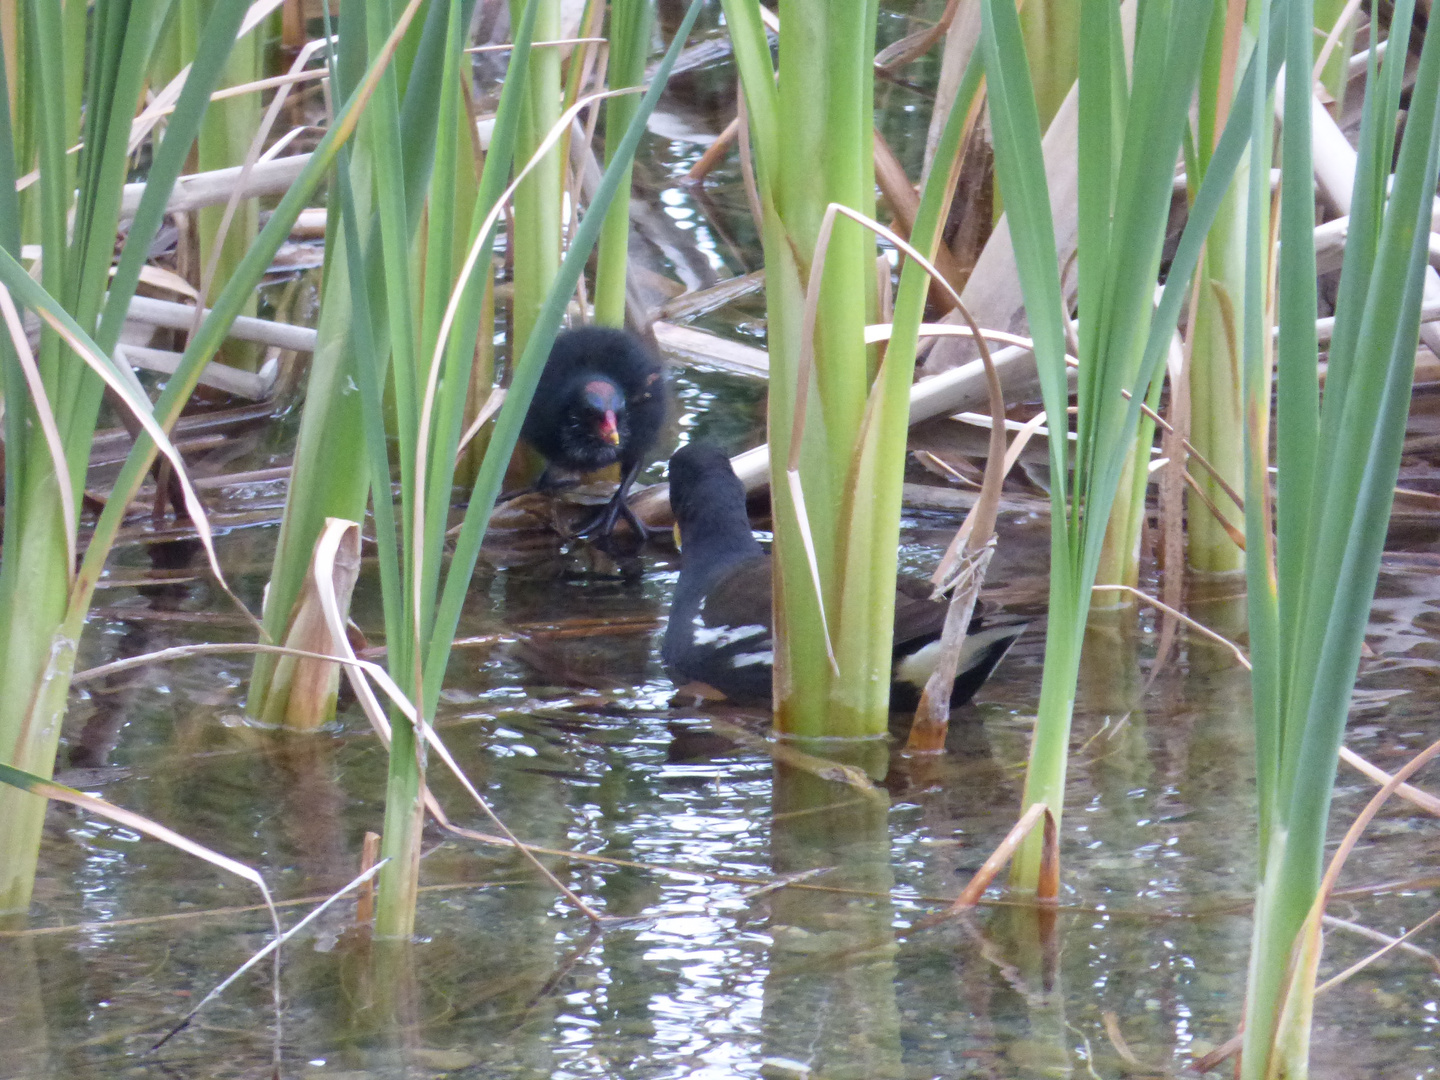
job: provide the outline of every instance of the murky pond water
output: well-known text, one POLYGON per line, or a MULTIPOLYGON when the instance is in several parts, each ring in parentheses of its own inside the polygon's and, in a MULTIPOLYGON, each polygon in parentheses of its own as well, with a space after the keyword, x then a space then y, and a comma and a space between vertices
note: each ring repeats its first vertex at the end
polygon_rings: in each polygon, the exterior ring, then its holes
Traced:
MULTIPOLYGON (((1039 635, 1027 634, 974 704, 957 713, 949 753, 935 761, 892 760, 880 798, 774 764, 762 747, 721 737, 738 718, 668 707, 670 689, 653 656, 675 568, 661 555, 645 557, 635 580, 577 557, 481 573, 462 632, 474 636, 563 619, 623 619, 625 633, 458 652, 438 722, 445 740, 498 812, 528 842, 586 855, 548 863, 589 905, 621 921, 598 935, 511 851, 431 834, 414 945, 376 965, 373 947, 348 932, 354 904, 342 903, 285 952, 281 1048, 286 1076, 893 1077, 1120 1075, 1173 1073, 1232 1034, 1243 996, 1254 829, 1247 677, 1214 647, 1192 641, 1142 699, 1154 638, 1150 624, 1095 627, 1082 679, 1064 837, 1065 905, 1045 937, 1030 910, 995 906, 933 929, 912 929, 958 890, 1012 824, 1041 663, 1039 635), (818 869, 777 890, 768 882, 818 869)), ((130 831, 58 806, 49 817, 31 932, 0 938, 0 1076, 265 1075, 275 1039, 268 967, 249 974, 157 1053, 147 1048, 266 939, 269 922, 250 887, 130 831)), ((302 739, 256 730, 243 719, 244 662, 211 657, 116 676, 77 695, 66 743, 78 767, 62 777, 266 870, 287 924, 355 874, 360 837, 380 824, 385 756, 352 706, 328 733, 302 739)), ((1389 769, 1440 735, 1434 702, 1440 591, 1425 556, 1397 556, 1384 578, 1349 744, 1389 769)), ((1398 952, 1322 998, 1317 1020, 1316 1076, 1440 1076, 1440 972, 1433 955, 1398 952)), ((1435 910, 1440 826, 1399 802, 1380 816, 1349 868, 1334 915, 1388 933, 1412 926, 1435 910)), ((152 594, 116 588, 85 660, 226 635, 177 617, 220 610, 210 587, 197 581, 152 594)), ((224 537, 222 548, 253 601, 272 532, 254 528, 224 537)), ((1004 530, 1025 557, 996 566, 996 586, 1023 589, 1045 523, 1012 515, 1004 530)), ((908 520, 907 561, 931 558, 951 523, 928 514, 908 520)), ((1375 947, 1358 930, 1332 929, 1323 975, 1340 970, 1375 947)), ((434 790, 459 825, 491 830, 452 780, 433 771, 434 790)), ((1369 782, 1342 772, 1335 811, 1335 836, 1371 794, 1369 782)))
MULTIPOLYGON (((566 884, 610 920, 599 935, 510 849, 429 833, 414 945, 385 950, 353 932, 354 902, 342 902, 285 949, 278 1033, 267 965, 248 974, 157 1052, 151 1046, 266 940, 271 924, 252 887, 134 832, 61 806, 50 809, 30 929, 0 935, 0 1077, 266 1076, 279 1046, 282 1075, 312 1077, 900 1078, 1174 1075, 1229 1038, 1241 1013, 1254 873, 1254 791, 1247 675, 1221 649, 1190 637, 1149 687, 1156 635, 1149 616, 1096 618, 1081 677, 1063 840, 1063 907, 1049 924, 1030 909, 995 904, 927 930, 915 926, 954 896, 1013 823, 1040 677, 1042 634, 1033 626, 972 704, 956 713, 948 753, 932 761, 892 757, 878 796, 776 764, 743 715, 673 708, 656 650, 677 567, 662 549, 619 565, 581 550, 541 558, 496 544, 478 572, 460 635, 481 641, 456 651, 436 725, 462 766, 512 829, 530 843, 577 854, 545 859, 566 884), (555 634, 588 618, 612 624, 606 634, 555 634)), ((386 757, 353 703, 325 733, 300 738, 254 728, 243 712, 247 659, 209 656, 112 676, 75 692, 59 777, 264 870, 287 926, 354 875, 363 833, 380 828, 386 757)), ((1440 736, 1440 587, 1432 537, 1416 530, 1386 562, 1347 742, 1389 770, 1440 736)), ((1440 1077, 1440 932, 1432 928, 1319 1000, 1313 1069, 1317 1077, 1440 1077)), ((1326 978, 1376 948, 1364 928, 1396 934, 1434 913, 1440 894, 1440 822, 1396 801, 1383 811, 1348 864, 1321 974, 1326 978)), ((246 628, 197 572, 140 586, 151 548, 122 546, 84 643, 80 667, 185 642, 246 639, 246 628)), ((719 173, 703 193, 672 185, 700 149, 671 133, 653 140, 640 178, 656 222, 691 239, 668 247, 653 230, 651 259, 681 279, 754 270, 754 240, 736 175, 719 173)), ((223 563, 245 602, 259 607, 284 487, 260 482, 214 491, 223 563)), ((679 378, 680 433, 741 449, 761 440, 760 387, 739 377, 692 373, 679 378)), ((1049 525, 1024 506, 1005 515, 991 591, 1012 609, 1041 614, 1049 525)), ((927 570, 957 524, 950 514, 910 511, 903 562, 927 570)), ((918 154, 914 126, 896 122, 921 98, 897 83, 880 111, 906 161, 918 154)), ((494 831, 451 778, 432 768, 433 789, 457 825, 494 831)), ((764 339, 758 295, 701 321, 735 336, 764 339)), ((284 463, 286 438, 270 429, 223 466, 228 472, 284 463)), ((1336 838, 1374 790, 1369 781, 1342 770, 1332 822, 1336 838)), ((1191 609, 1223 632, 1240 634, 1244 602, 1235 597, 1191 609)), ((368 630, 381 625, 373 578, 357 590, 355 621, 368 630)))

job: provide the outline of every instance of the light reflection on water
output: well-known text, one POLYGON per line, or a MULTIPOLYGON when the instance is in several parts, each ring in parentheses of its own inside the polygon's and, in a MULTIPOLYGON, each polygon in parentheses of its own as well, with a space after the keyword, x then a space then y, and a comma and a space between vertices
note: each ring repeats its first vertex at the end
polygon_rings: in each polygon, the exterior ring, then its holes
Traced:
MULTIPOLYGON (((949 753, 937 761, 893 762, 877 809, 851 789, 814 781, 809 792, 780 787, 764 752, 715 740, 701 711, 667 709, 670 688, 653 659, 656 634, 549 643, 544 656, 458 654, 438 726, 462 764, 510 825, 532 842, 616 861, 551 865, 595 907, 624 921, 587 943, 588 927, 508 852, 431 836, 410 976, 397 980, 402 1001, 381 1008, 363 950, 345 937, 347 906, 286 952, 284 1059, 307 1076, 667 1077, 812 1076, 1118 1076, 1128 1067, 1106 1024, 1147 1069, 1175 1070, 1227 1039, 1239 1014, 1248 944, 1254 822, 1247 677, 1217 650, 1193 641, 1143 700, 1154 627, 1104 620, 1091 633, 1080 687, 1065 825, 1065 903, 1048 950, 1038 947, 1032 918, 1001 907, 923 932, 909 927, 955 893, 1013 823, 1041 664, 1039 632, 1024 638, 973 707, 957 715, 949 753), (827 871, 775 892, 763 883, 815 866, 827 871), (613 689, 562 685, 553 672, 569 671, 613 689), (399 1028, 378 1019, 389 1007, 403 1018, 399 1028)), ((33 925, 104 924, 63 934, 0 940, 0 1038, 24 1050, 0 1059, 0 1076, 110 1076, 125 1070, 261 1076, 271 1055, 269 993, 263 975, 251 976, 152 1059, 142 1051, 266 938, 267 916, 251 911, 167 921, 128 921, 255 904, 252 890, 166 848, 58 807, 50 818, 33 925)), ((352 877, 361 833, 379 826, 385 759, 353 708, 329 734, 286 741, 238 722, 246 664, 210 656, 85 691, 66 727, 70 743, 99 740, 79 784, 264 869, 279 899, 319 895, 352 877)), ((1397 556, 1382 583, 1349 742, 1390 770, 1440 734, 1432 703, 1439 606, 1433 576, 1397 556)), ((1320 1002, 1315 1076, 1436 1076, 1440 982, 1425 956, 1396 954, 1320 1002)), ((505 622, 605 615, 661 619, 675 570, 658 554, 627 584, 586 563, 575 573, 535 564, 482 575, 462 633, 490 633, 505 622)), ((1399 804, 1380 814, 1341 887, 1432 877, 1428 885, 1336 900, 1331 913, 1393 934, 1434 911, 1440 835, 1433 821, 1399 804)), ((205 628, 127 621, 87 637, 83 663, 209 634, 205 628)), ((1013 520, 991 581, 1011 585, 1043 568, 1043 522, 1013 520)), ((948 537, 949 521, 924 515, 909 520, 903 562, 919 570, 948 537)), ((271 535, 252 529, 221 538, 227 565, 262 567, 271 535)), ((1327 938, 1326 974, 1364 956, 1373 943, 1339 930, 1327 938)), ((1340 774, 1334 836, 1372 793, 1368 781, 1340 774)), ((434 790, 461 824, 488 830, 450 780, 432 773, 434 790)), ((135 607, 217 609, 199 582, 163 603, 134 596, 135 607)), ((259 571, 236 581, 252 600, 264 578, 259 571)))
MULTIPOLYGON (((555 723, 514 711, 507 680, 526 677, 524 664, 500 656, 451 717, 450 745, 512 827, 534 842, 721 880, 605 864, 553 864, 597 908, 627 920, 585 948, 586 927, 506 852, 441 839, 426 861, 406 1028, 387 1027, 371 1015, 363 954, 343 938, 344 915, 287 953, 285 1059, 309 1076, 691 1077, 813 1075, 860 1076, 1120 1075, 1125 1063, 1105 1032, 1109 1013, 1139 1062, 1174 1070, 1227 1038, 1239 1013, 1246 959, 1253 817, 1243 672, 1167 676, 1143 703, 1123 673, 1114 638, 1092 635, 1091 676, 1078 710, 1065 833, 1065 906, 1047 957, 1021 913, 1000 908, 926 931, 908 929, 960 886, 1013 822, 1027 723, 1038 685, 1039 644, 1024 641, 976 706, 959 716, 950 754, 939 762, 893 763, 878 814, 851 790, 815 781, 773 821, 771 763, 746 747, 673 762, 674 726, 703 731, 703 713, 655 711, 662 687, 643 649, 608 641, 566 644, 640 686, 615 712, 570 709, 555 723), (807 863, 832 869, 795 887, 764 893, 758 885, 807 863)), ((4 941, 7 1015, 36 1017, 7 1076, 108 1076, 127 1068, 261 1075, 270 1055, 266 979, 255 975, 151 1060, 137 1055, 265 937, 266 916, 255 912, 125 926, 127 918, 254 903, 250 892, 193 861, 60 810, 51 818, 35 925, 99 920, 110 928, 4 941)), ((91 788, 262 866, 281 897, 315 895, 349 872, 362 830, 378 825, 382 758, 353 713, 303 766, 276 754, 267 735, 213 723, 240 702, 187 705, 192 691, 239 684, 244 666, 208 658, 168 670, 169 695, 139 696, 108 766, 129 774, 94 774, 91 788), (277 787, 303 776, 304 797, 277 787), (292 821, 328 800, 337 810, 292 821)), ((1391 957, 1323 1001, 1317 1015, 1315 1076, 1436 1076, 1438 979, 1421 956, 1391 957)), ((1427 694, 1430 665, 1390 665, 1384 652, 1363 674, 1361 691, 1402 691, 1371 702, 1354 741, 1385 768, 1440 734, 1427 694)), ((1353 860, 1344 885, 1406 879, 1440 864, 1435 823, 1396 806, 1353 860)), ((1334 914, 1385 930, 1412 925, 1435 908, 1435 886, 1336 903, 1334 914)), ((557 602, 579 617, 609 602, 605 590, 557 585, 557 602)), ((1328 936, 1326 970, 1339 970, 1372 945, 1338 931, 1328 936)), ((1335 821, 1348 820, 1372 788, 1342 773, 1335 821)), ((1430 580, 1397 573, 1385 583, 1414 612, 1430 580)), ((454 785, 435 777, 436 794, 464 821, 454 785)))

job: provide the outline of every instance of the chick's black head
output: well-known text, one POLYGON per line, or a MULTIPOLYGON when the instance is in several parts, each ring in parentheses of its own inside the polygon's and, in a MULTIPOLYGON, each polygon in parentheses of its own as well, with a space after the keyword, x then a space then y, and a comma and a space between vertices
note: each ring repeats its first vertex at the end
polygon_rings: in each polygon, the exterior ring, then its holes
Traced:
POLYGON ((577 373, 576 378, 564 395, 556 433, 561 450, 558 461, 575 471, 584 472, 597 470, 615 463, 620 458, 621 450, 631 440, 631 424, 624 391, 608 378, 590 373, 577 373))
POLYGON ((523 427, 524 438, 552 464, 571 473, 593 472, 619 462, 628 469, 643 460, 657 437, 666 413, 664 373, 660 362, 636 336, 610 328, 586 327, 559 334, 543 371, 523 427))

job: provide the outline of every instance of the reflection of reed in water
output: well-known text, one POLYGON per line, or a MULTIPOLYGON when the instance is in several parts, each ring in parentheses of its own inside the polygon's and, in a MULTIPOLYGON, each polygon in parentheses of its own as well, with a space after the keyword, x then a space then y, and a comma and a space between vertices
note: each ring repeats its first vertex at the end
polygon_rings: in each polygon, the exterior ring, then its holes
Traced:
MULTIPOLYGON (((128 719, 143 707, 154 686, 170 677, 168 670, 140 668, 112 674, 87 687, 92 711, 81 728, 70 740, 67 759, 71 769, 100 769, 106 767, 128 719)), ((189 569, 202 549, 197 539, 181 539, 148 544, 146 550, 155 573, 155 583, 136 584, 136 591, 148 602, 143 610, 163 613, 178 612, 194 586, 191 580, 166 581, 165 575, 189 569)), ((138 656, 182 643, 164 631, 164 621, 139 618, 125 621, 123 631, 113 643, 111 654, 117 657, 138 656)))
MULTIPOLYGON (((901 1076, 900 1016, 895 999, 896 947, 889 894, 894 882, 890 860, 889 799, 779 764, 775 765, 771 849, 774 873, 782 876, 830 866, 819 882, 838 889, 862 890, 870 895, 791 888, 779 890, 770 896, 770 967, 765 979, 762 1021, 763 1054, 776 1069, 807 1067, 809 1075, 842 1078, 878 1078, 901 1076)), ((887 753, 882 743, 858 747, 858 751, 887 753)))

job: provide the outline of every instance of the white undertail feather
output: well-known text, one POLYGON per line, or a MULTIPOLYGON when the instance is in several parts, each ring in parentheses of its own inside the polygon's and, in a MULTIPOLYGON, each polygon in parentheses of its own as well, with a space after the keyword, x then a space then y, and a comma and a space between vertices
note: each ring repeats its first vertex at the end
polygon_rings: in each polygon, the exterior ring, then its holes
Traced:
MULTIPOLYGON (((894 668, 894 678, 922 690, 938 664, 941 642, 937 639, 899 661, 894 668)), ((966 637, 962 645, 957 670, 957 676, 967 670, 996 643, 1015 636, 1017 629, 1013 626, 1001 626, 982 630, 966 637)))

